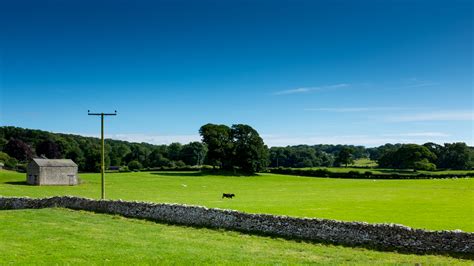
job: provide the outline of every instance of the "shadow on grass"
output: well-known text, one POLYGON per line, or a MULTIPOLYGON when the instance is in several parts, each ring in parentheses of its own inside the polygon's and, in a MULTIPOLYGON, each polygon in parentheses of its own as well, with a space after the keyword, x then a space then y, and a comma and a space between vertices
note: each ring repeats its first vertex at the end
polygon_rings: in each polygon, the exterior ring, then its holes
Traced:
POLYGON ((7 181, 9 182, 4 182, 4 184, 15 185, 30 186, 26 181, 7 181))
POLYGON ((402 169, 397 170, 383 169, 373 169, 375 170, 383 173, 394 174, 405 174, 414 175, 419 173, 412 170, 408 170, 402 169))
POLYGON ((153 175, 168 176, 184 177, 199 176, 203 176, 204 174, 200 172, 152 172, 151 174, 153 175))
POLYGON ((184 177, 201 176, 211 175, 220 176, 228 176, 243 177, 247 177, 258 176, 258 174, 250 174, 239 172, 228 171, 214 170, 200 170, 202 171, 190 172, 175 172, 171 171, 157 172, 152 172, 151 174, 155 175, 168 176, 184 177))

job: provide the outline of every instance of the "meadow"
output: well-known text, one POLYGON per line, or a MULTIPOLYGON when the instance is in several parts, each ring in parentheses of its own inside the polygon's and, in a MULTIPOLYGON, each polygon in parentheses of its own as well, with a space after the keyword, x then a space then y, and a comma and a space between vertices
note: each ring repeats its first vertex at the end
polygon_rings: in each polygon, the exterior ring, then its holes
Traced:
MULTIPOLYGON (((360 221, 372 223, 395 223, 417 228, 436 230, 460 230, 474 232, 474 216, 473 212, 474 192, 474 180, 465 178, 455 179, 399 180, 367 180, 319 178, 264 174, 246 177, 242 176, 209 175, 198 172, 134 172, 130 173, 110 173, 106 175, 106 196, 110 199, 117 199, 189 204, 226 209, 233 209, 251 213, 263 213, 301 217, 310 217, 325 218, 348 221, 360 221), (237 196, 231 200, 221 198, 222 193, 233 193, 237 196)), ((0 171, 0 196, 13 196, 46 197, 58 195, 72 195, 93 198, 100 197, 100 174, 79 174, 84 184, 68 187, 40 186, 29 186, 25 184, 25 174, 7 171, 0 171)))
MULTIPOLYGON (((2 253, 0 264, 17 263, 32 263, 47 264, 53 262, 60 264, 210 264, 360 264, 414 264, 470 265, 473 261, 438 255, 422 255, 404 254, 297 241, 218 230, 169 225, 111 215, 61 209, 0 211, 0 249, 2 253)), ((199 172, 134 172, 130 173, 110 173, 106 175, 107 198, 157 202, 182 203, 240 210, 244 212, 327 218, 350 221, 387 222, 399 223, 419 228, 436 229, 461 229, 465 231, 474 231, 472 205, 474 196, 472 179, 392 180, 363 180, 318 178, 264 174, 249 176, 204 175, 199 172), (238 196, 232 200, 220 198, 223 192, 232 192, 238 196)), ((78 186, 65 187, 43 186, 29 186, 25 184, 25 174, 0 170, 0 196, 18 196, 45 197, 59 195, 71 195, 96 198, 100 195, 100 174, 80 174, 83 183, 78 186)))

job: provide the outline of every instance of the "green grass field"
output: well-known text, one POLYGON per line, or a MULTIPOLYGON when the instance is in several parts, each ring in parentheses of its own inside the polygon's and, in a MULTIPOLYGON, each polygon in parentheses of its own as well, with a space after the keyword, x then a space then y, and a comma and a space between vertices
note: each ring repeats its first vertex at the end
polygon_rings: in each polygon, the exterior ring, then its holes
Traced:
POLYGON ((123 217, 62 209, 0 211, 0 265, 15 264, 85 264, 89 265, 100 264, 142 264, 175 264, 180 265, 203 264, 232 264, 237 265, 260 264, 385 264, 401 264, 412 265, 416 263, 434 265, 472 265, 471 261, 442 256, 427 255, 423 256, 374 251, 361 248, 355 248, 291 241, 282 239, 249 235, 219 230, 201 229, 179 226, 164 225, 142 220, 128 219, 123 217))
POLYGON ((377 167, 377 165, 378 165, 376 161, 365 158, 361 158, 361 159, 354 160, 354 162, 349 166, 366 167, 377 167))
MULTIPOLYGON (((140 173, 124 173, 106 174, 107 198, 112 199, 137 200, 154 202, 181 203, 238 210, 253 213, 265 213, 303 217, 311 217, 326 218, 349 221, 363 221, 373 223, 396 223, 418 228, 438 230, 452 230, 457 229, 474 232, 474 214, 473 210, 474 196, 474 179, 393 180, 371 180, 337 179, 303 177, 269 174, 247 177, 212 175, 202 175, 196 172, 142 172, 140 173), (234 200, 220 199, 223 192, 236 193, 234 200)), ((65 187, 28 186, 24 184, 25 174, 6 171, 0 171, 0 196, 18 196, 45 197, 59 195, 71 195, 98 198, 100 194, 100 174, 80 174, 85 183, 79 186, 65 187)))

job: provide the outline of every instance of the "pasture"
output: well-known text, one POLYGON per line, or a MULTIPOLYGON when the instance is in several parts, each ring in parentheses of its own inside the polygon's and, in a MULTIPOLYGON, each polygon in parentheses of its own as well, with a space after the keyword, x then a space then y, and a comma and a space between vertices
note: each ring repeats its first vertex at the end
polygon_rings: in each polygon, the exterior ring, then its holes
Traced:
POLYGON ((364 158, 360 158, 362 159, 357 159, 351 164, 349 164, 349 166, 364 167, 377 167, 378 165, 376 161, 370 159, 364 158))
MULTIPOLYGON (((256 176, 242 177, 219 175, 204 175, 198 172, 138 172, 136 173, 110 173, 106 175, 106 196, 110 199, 117 199, 189 204, 228 209, 233 209, 251 213, 264 213, 290 216, 327 218, 348 221, 360 221, 372 223, 396 223, 418 228, 437 230, 451 230, 460 229, 464 231, 474 232, 473 212, 474 192, 474 179, 387 180, 366 180, 315 178, 269 174, 261 174, 256 176), (233 193, 237 196, 233 199, 222 199, 222 193, 233 193)), ((25 174, 6 171, 0 171, 0 196, 17 196, 46 197, 58 195, 70 195, 94 198, 98 198, 100 194, 100 174, 81 174, 83 185, 72 187, 41 187, 24 185, 25 174)))

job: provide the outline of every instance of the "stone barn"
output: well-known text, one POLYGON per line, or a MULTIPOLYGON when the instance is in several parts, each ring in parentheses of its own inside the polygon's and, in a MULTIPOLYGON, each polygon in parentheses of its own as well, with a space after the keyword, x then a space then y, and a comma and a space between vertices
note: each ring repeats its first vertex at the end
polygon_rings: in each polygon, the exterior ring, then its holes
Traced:
POLYGON ((27 165, 27 183, 33 185, 78 185, 78 166, 72 160, 68 159, 34 159, 27 165))

